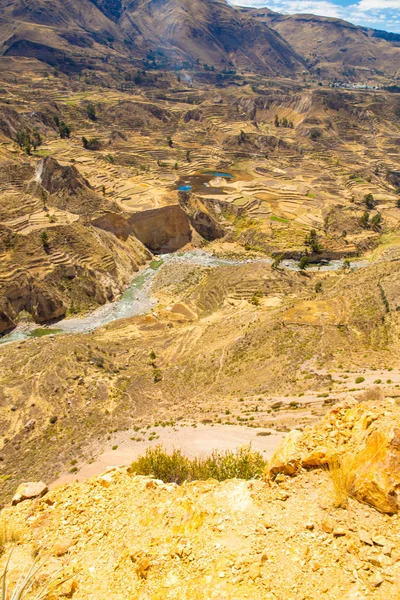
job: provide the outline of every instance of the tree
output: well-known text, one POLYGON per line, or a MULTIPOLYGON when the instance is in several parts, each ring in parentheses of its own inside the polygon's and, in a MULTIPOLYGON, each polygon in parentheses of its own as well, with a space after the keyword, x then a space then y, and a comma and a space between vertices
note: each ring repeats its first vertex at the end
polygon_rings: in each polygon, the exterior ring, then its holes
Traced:
POLYGON ((70 128, 65 122, 61 121, 58 126, 59 134, 61 139, 66 139, 70 138, 70 128))
POLYGON ((96 109, 93 103, 89 103, 87 107, 87 115, 89 119, 93 121, 97 121, 97 118, 96 109))
POLYGON ((377 212, 373 217, 371 221, 371 225, 372 229, 376 232, 380 230, 382 222, 382 218, 381 213, 377 212))
POLYGON ((17 142, 19 146, 25 153, 29 155, 31 154, 32 144, 30 134, 28 130, 21 130, 17 132, 16 136, 17 142))
POLYGON ((169 147, 172 148, 173 146, 173 141, 171 137, 168 137, 167 142, 169 147))
POLYGON ((372 194, 373 193, 369 193, 364 196, 364 201, 368 209, 373 209, 375 205, 374 198, 372 194))
POLYGON ((303 255, 300 260, 298 265, 300 270, 302 271, 306 270, 309 265, 309 260, 307 255, 303 255))
POLYGON ((31 140, 32 145, 35 151, 36 151, 37 148, 42 145, 42 137, 38 129, 36 128, 34 128, 32 133, 31 140))
POLYGON ((40 235, 41 240, 43 248, 47 254, 50 250, 48 238, 48 235, 46 231, 42 231, 40 235))
POLYGON ((370 224, 369 223, 370 214, 369 211, 365 211, 361 217, 360 220, 360 226, 364 229, 368 229, 370 224))
POLYGON ((322 246, 319 241, 317 233, 315 229, 312 229, 305 239, 305 245, 309 247, 313 253, 321 253, 322 249, 322 246))
POLYGON ((274 123, 275 127, 279 127, 280 125, 279 119, 277 113, 275 116, 274 123))

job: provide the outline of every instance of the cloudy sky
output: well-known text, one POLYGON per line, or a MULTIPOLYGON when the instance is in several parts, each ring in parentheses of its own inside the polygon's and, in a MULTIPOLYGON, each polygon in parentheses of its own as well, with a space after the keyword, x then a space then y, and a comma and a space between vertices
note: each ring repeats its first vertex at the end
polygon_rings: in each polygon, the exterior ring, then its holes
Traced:
POLYGON ((288 14, 299 13, 310 13, 318 15, 341 18, 359 25, 400 33, 400 0, 281 0, 230 0, 235 4, 242 6, 267 7, 275 11, 288 14))

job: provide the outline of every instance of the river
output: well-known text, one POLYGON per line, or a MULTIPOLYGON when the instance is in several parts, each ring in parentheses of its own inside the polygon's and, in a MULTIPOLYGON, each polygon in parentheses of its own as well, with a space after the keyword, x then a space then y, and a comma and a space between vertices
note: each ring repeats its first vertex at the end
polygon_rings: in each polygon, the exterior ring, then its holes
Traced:
MULTIPOLYGON (((236 260, 214 256, 202 249, 161 255, 136 275, 120 298, 113 302, 105 304, 82 316, 64 318, 53 325, 38 329, 37 324, 21 324, 10 333, 0 338, 0 344, 15 342, 34 337, 40 337, 44 335, 67 333, 89 333, 111 322, 116 320, 148 313, 157 303, 157 299, 152 294, 152 286, 153 280, 158 270, 166 268, 170 264, 176 262, 187 263, 200 266, 213 267, 258 263, 272 264, 272 259, 268 258, 244 259, 236 260)), ((307 271, 334 271, 342 269, 344 265, 344 260, 336 260, 330 262, 309 266, 307 271)), ((299 270, 297 261, 289 259, 281 262, 279 267, 289 270, 299 270)), ((355 261, 350 264, 353 269, 368 266, 368 261, 355 261)))

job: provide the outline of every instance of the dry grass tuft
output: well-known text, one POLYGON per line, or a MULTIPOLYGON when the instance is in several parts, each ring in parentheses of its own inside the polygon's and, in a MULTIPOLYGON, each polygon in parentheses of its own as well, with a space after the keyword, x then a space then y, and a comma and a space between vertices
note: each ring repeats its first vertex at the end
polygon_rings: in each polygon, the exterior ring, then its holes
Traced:
POLYGON ((358 395, 358 399, 360 402, 375 401, 379 401, 383 400, 384 396, 382 391, 379 387, 375 387, 364 391, 359 397, 358 395))
POLYGON ((352 486, 354 479, 354 473, 353 469, 354 459, 351 455, 347 455, 340 458, 335 459, 327 463, 321 463, 320 468, 322 469, 328 474, 333 487, 334 497, 334 506, 337 508, 347 508, 349 497, 352 497, 352 486))
POLYGON ((14 543, 20 539, 20 532, 11 524, 7 522, 3 519, 0 519, 0 555, 4 552, 6 546, 11 543, 14 543))

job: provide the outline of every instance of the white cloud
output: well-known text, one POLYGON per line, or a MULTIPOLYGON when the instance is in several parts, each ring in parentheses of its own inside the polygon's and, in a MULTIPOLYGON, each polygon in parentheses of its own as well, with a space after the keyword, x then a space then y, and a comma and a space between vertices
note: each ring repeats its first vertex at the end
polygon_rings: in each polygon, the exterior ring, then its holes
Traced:
POLYGON ((400 32, 400 0, 360 0, 351 5, 345 6, 338 5, 334 1, 324 0, 230 0, 235 4, 242 6, 267 7, 274 11, 289 14, 304 13, 343 19, 359 25, 378 28, 396 32, 400 32))

